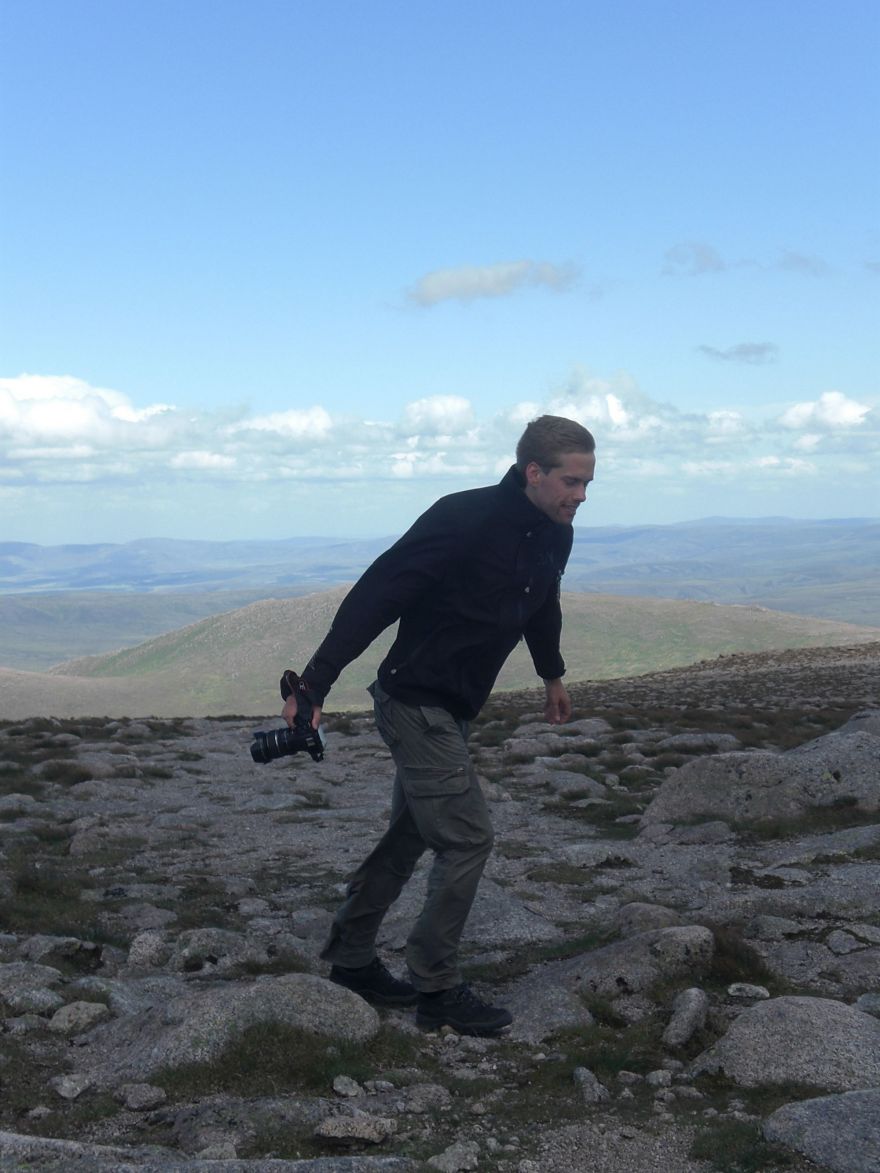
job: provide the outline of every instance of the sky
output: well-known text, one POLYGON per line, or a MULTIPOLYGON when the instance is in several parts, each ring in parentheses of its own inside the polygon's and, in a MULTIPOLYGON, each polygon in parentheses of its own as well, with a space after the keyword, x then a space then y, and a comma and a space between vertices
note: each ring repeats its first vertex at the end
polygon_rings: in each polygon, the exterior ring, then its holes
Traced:
POLYGON ((578 418, 597 438, 597 473, 577 526, 663 524, 709 517, 880 517, 880 394, 878 388, 880 5, 874 0, 601 0, 370 0, 1 0, 0 26, 0 541, 93 543, 155 537, 216 539, 397 534, 439 495, 500 479, 526 421, 545 412, 578 418))

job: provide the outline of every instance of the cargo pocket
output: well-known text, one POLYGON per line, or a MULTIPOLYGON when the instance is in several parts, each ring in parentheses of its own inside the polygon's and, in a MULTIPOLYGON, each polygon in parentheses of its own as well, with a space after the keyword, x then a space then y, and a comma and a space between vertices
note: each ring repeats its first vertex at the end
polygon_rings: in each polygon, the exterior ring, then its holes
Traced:
POLYGON ((468 768, 463 765, 458 767, 414 765, 407 765, 400 768, 401 780, 406 794, 413 799, 442 797, 462 794, 469 788, 470 780, 468 768))
POLYGON ((401 740, 395 728, 391 716, 392 700, 388 695, 379 690, 378 685, 374 693, 372 686, 369 690, 374 697, 374 717, 377 729, 386 746, 391 749, 401 740))
POLYGON ((438 731, 447 731, 456 726, 455 720, 447 710, 440 707, 419 705, 418 708, 425 723, 425 732, 438 731))

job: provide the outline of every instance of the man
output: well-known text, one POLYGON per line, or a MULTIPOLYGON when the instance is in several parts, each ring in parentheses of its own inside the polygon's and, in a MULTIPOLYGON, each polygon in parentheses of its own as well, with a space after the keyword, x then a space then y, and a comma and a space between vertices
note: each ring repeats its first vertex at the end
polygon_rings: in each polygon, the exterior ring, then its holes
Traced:
MULTIPOLYGON (((381 1005, 417 1005, 417 1023, 426 1028, 448 1025, 464 1034, 495 1034, 513 1021, 507 1010, 484 1003, 464 984, 458 966, 458 943, 494 838, 489 814, 467 750, 468 722, 479 713, 506 658, 523 637, 546 690, 545 717, 553 725, 571 716, 571 704, 562 680, 560 582, 573 542, 572 523, 595 470, 594 437, 576 421, 545 415, 529 423, 518 444, 516 462, 498 485, 451 494, 433 504, 396 543, 369 567, 341 604, 329 632, 300 677, 299 689, 313 705, 312 725, 318 729, 323 702, 337 676, 388 626, 399 619, 397 636, 370 689, 379 732, 391 751, 397 769, 388 830, 350 880, 347 899, 336 915, 322 958, 331 962, 330 979, 381 1005), (375 940, 382 919, 428 847, 434 854, 425 903, 407 942, 407 961, 412 983, 395 979, 376 957, 375 940)), ((290 726, 297 712, 297 695, 289 695, 282 713, 290 726)))

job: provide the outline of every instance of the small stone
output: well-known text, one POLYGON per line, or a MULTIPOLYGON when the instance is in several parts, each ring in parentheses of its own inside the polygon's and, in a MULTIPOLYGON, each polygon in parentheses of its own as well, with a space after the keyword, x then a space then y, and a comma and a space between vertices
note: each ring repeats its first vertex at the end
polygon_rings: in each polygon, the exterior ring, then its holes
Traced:
POLYGON ((160 1087, 144 1083, 124 1084, 116 1094, 116 1098, 128 1109, 134 1111, 149 1111, 164 1103, 167 1097, 166 1092, 160 1087))
POLYGON ((416 1114, 423 1114, 431 1111, 448 1109, 452 1101, 451 1093, 440 1084, 428 1083, 424 1084, 414 1084, 407 1089, 405 1102, 407 1111, 416 1114))
POLYGON ((390 1081, 381 1079, 372 1079, 365 1081, 364 1086, 365 1090, 371 1093, 378 1094, 393 1092, 396 1086, 390 1081))
POLYGON ((837 955, 845 955, 865 947, 864 943, 849 933, 842 930, 835 930, 830 933, 824 942, 830 950, 837 955))
POLYGON ((228 1160, 236 1160, 238 1155, 237 1150, 233 1142, 229 1141, 222 1141, 208 1145, 196 1154, 201 1160, 208 1160, 212 1161, 217 1160, 223 1161, 228 1160))
POLYGON ((89 1029, 110 1016, 110 1011, 104 1003, 99 1003, 83 1001, 76 1001, 61 1007, 52 1017, 49 1022, 49 1029, 56 1033, 67 1035, 79 1034, 89 1029))
POLYGON ((364 1093, 363 1088, 359 1085, 357 1081, 346 1075, 340 1075, 334 1078, 332 1086, 335 1093, 340 1096, 352 1098, 362 1096, 364 1093))
POLYGON ((674 1001, 671 1019, 663 1033, 662 1040, 666 1046, 676 1048, 684 1046, 705 1024, 709 1007, 709 998, 702 989, 695 987, 683 991, 677 995, 674 1001))
POLYGON ((460 1171, 477 1169, 479 1164, 479 1148, 476 1142, 468 1141, 458 1141, 451 1145, 440 1154, 428 1159, 428 1166, 443 1173, 460 1173, 460 1171))
POLYGON ((573 1073, 573 1078, 580 1091, 582 1099, 585 1104, 594 1104, 606 1101, 610 1098, 610 1092, 598 1079, 592 1071, 585 1067, 576 1067, 573 1073))
POLYGON ((137 934, 131 942, 127 959, 130 966, 138 968, 159 968, 169 959, 172 950, 161 932, 153 929, 148 929, 137 934))
POLYGON ((75 1073, 73 1074, 57 1076, 49 1081, 49 1085, 58 1095, 67 1100, 74 1100, 91 1087, 93 1083, 92 1077, 84 1073, 75 1073))
POLYGON ((680 1099, 693 1100, 701 1100, 705 1098, 703 1094, 697 1088, 690 1085, 680 1085, 675 1086, 674 1092, 676 1097, 680 1099))
POLYGON ((645 1081, 649 1086, 657 1088, 667 1088, 671 1086, 673 1080, 672 1073, 663 1069, 657 1069, 646 1074, 645 1081))
POLYGON ((748 983, 734 983, 727 987, 727 995, 732 998, 739 1000, 765 1000, 770 998, 770 993, 765 987, 748 983))
POLYGON ((397 1123, 394 1119, 372 1116, 365 1113, 357 1113, 353 1115, 325 1117, 317 1126, 314 1135, 320 1139, 346 1141, 380 1144, 396 1131, 397 1123))

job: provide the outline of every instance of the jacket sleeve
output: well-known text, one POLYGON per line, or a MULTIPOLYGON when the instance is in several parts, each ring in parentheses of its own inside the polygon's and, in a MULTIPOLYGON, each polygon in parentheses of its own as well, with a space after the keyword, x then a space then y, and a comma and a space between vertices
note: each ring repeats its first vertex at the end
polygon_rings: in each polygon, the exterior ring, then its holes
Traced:
POLYGON ((446 499, 442 499, 426 511, 399 540, 371 564, 341 603, 328 633, 301 675, 313 703, 321 705, 342 670, 362 653, 384 629, 397 620, 405 610, 438 582, 462 548, 462 528, 446 499))
POLYGON ((531 618, 524 632, 524 637, 532 658, 537 674, 544 680, 557 679, 565 674, 565 664, 560 651, 562 620, 560 597, 562 576, 570 552, 573 536, 570 528, 562 537, 557 554, 559 568, 555 588, 549 590, 542 606, 531 618))

